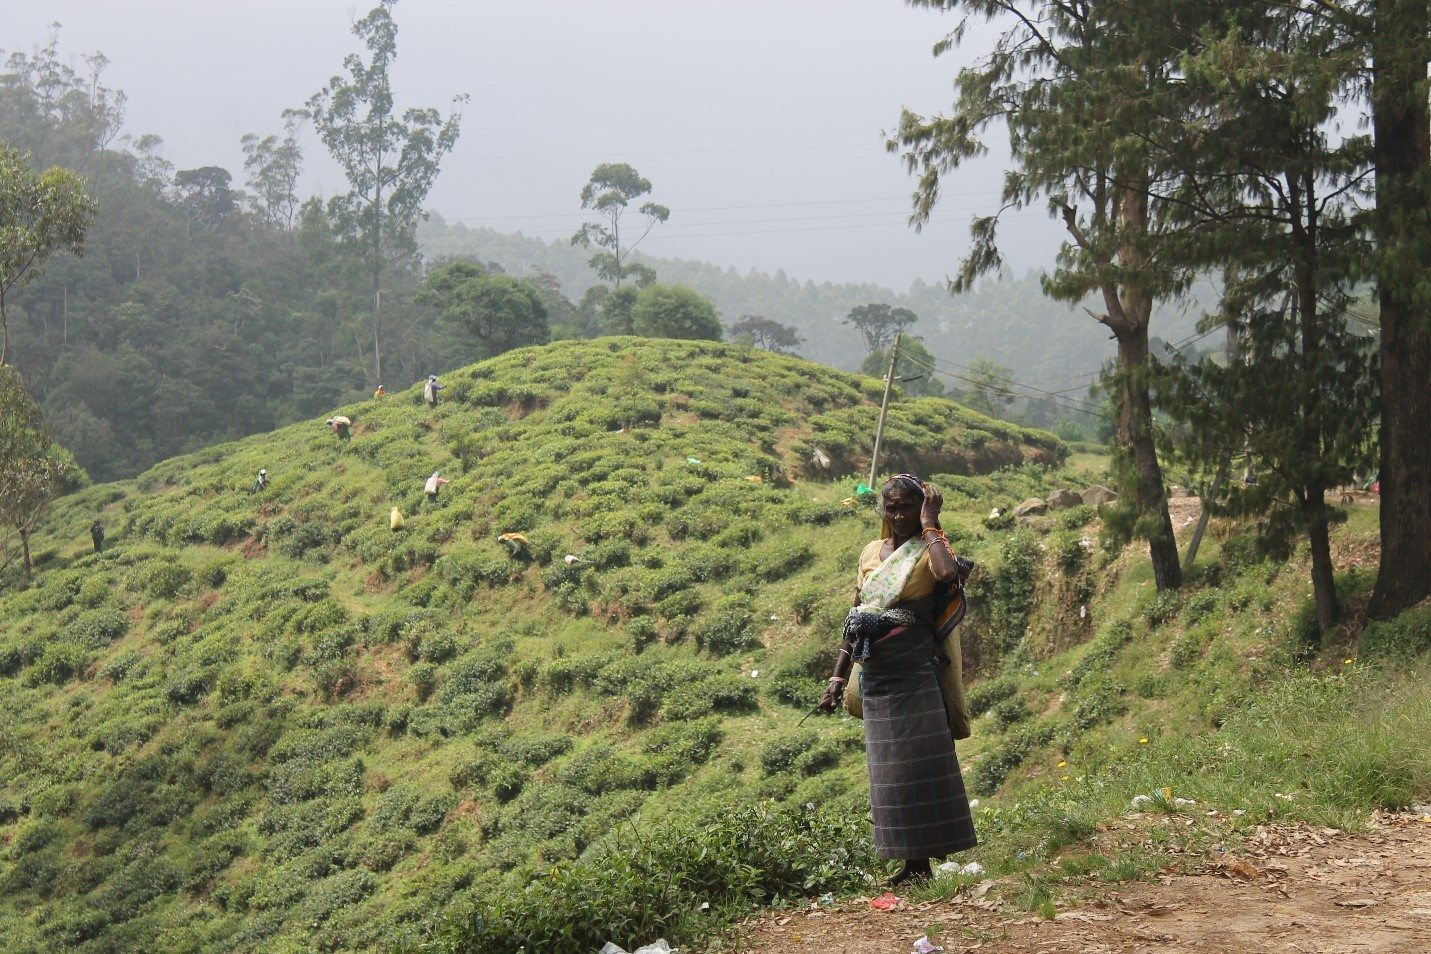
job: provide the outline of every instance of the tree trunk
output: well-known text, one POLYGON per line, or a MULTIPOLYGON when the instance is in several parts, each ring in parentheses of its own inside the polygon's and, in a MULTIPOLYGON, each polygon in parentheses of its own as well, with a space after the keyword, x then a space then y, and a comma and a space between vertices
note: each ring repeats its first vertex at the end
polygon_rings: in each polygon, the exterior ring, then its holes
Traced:
POLYGON ((1431 378, 1431 332, 1426 315, 1417 311, 1417 285, 1431 282, 1431 233, 1426 210, 1431 207, 1431 110, 1422 87, 1427 69, 1427 38, 1431 17, 1426 0, 1386 0, 1378 5, 1373 34, 1373 70, 1372 111, 1377 204, 1375 222, 1378 245, 1378 291, 1381 325, 1380 357, 1382 398, 1380 490, 1381 563, 1369 610, 1374 618, 1390 618, 1431 596, 1431 439, 1431 404, 1426 385, 1431 378))
POLYGON ((9 337, 8 322, 3 296, 4 295, 0 295, 0 367, 5 366, 8 356, 9 337))
POLYGON ((29 545, 29 531, 22 527, 19 531, 22 547, 22 556, 24 576, 27 581, 32 577, 32 563, 29 545))
POLYGON ((1324 636, 1330 633, 1340 619, 1341 611, 1335 588, 1334 570, 1329 547, 1329 527, 1323 489, 1316 486, 1303 504, 1309 537, 1313 591, 1319 631, 1324 636))
POLYGON ((1149 350, 1147 324, 1140 324, 1117 335, 1119 364, 1122 380, 1117 423, 1118 442, 1125 450, 1132 465, 1137 511, 1142 525, 1148 528, 1147 534, 1156 587, 1160 592, 1179 588, 1182 579, 1179 559, 1165 492, 1163 478, 1154 443, 1151 401, 1147 382, 1149 350))
POLYGON ((1317 245, 1318 223, 1315 184, 1309 173, 1298 179, 1290 177, 1287 185, 1293 204, 1292 232, 1297 248, 1298 260, 1294 268, 1302 401, 1299 435, 1300 455, 1306 475, 1302 500, 1303 520, 1308 534, 1312 567, 1311 573, 1319 633, 1325 637, 1341 619, 1329 546, 1329 528, 1325 498, 1325 481, 1318 469, 1323 449, 1321 386, 1318 368, 1321 362, 1322 329, 1317 290, 1319 265, 1317 245))

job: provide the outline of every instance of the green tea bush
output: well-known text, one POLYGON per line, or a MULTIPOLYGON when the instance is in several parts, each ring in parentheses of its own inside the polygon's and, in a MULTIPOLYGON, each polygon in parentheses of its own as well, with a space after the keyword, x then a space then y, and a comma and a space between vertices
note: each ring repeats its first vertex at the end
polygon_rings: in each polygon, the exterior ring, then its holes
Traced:
POLYGON ((1183 607, 1181 616, 1185 623, 1190 625, 1195 624, 1214 614, 1219 609, 1219 595, 1211 590, 1193 595, 1183 607))
POLYGON ((1011 732, 981 755, 975 764, 969 786, 972 794, 987 796, 994 794, 1003 782, 1037 749, 1046 744, 1053 738, 1054 729, 1048 725, 1033 724, 1011 732))
POLYGON ((72 643, 55 643, 44 648, 26 673, 25 683, 31 687, 46 684, 63 684, 83 672, 88 664, 88 656, 83 647, 72 643))
POLYGON ((75 619, 61 628, 56 638, 60 641, 91 649, 101 648, 125 634, 128 628, 128 621, 122 613, 111 609, 96 609, 83 612, 75 619))
MULTIPOLYGON (((518 898, 501 892, 480 894, 443 923, 423 949, 439 953, 510 954, 539 951, 560 954, 592 951, 609 939, 632 950, 644 939, 662 935, 683 946, 698 942, 722 926, 721 911, 733 916, 751 905, 764 905, 826 891, 841 892, 860 888, 876 865, 866 827, 841 813, 760 805, 686 823, 657 837, 641 828, 622 827, 578 860, 555 866, 518 898), (707 902, 716 918, 699 910, 707 902)), ((399 945, 399 951, 416 952, 416 944, 399 945)))
POLYGON ((660 713, 665 720, 678 720, 703 717, 713 712, 737 712, 750 711, 756 707, 756 688, 752 680, 732 673, 705 678, 668 693, 661 704, 660 713))
POLYGON ((774 582, 785 578, 808 565, 814 556, 808 545, 798 541, 783 541, 769 544, 747 553, 741 561, 743 572, 763 582, 774 582))
POLYGON ((1201 658, 1207 643, 1208 635, 1206 631, 1200 628, 1194 628, 1183 633, 1174 641, 1169 654, 1169 663, 1172 668, 1178 670, 1186 670, 1192 668, 1201 658))
POLYGON ((1018 692, 1018 684, 1013 676, 1005 674, 977 681, 968 690, 966 700, 972 715, 976 717, 991 709, 997 704, 1009 699, 1018 692))
POLYGON ((108 580, 104 576, 93 575, 85 578, 81 583, 75 597, 75 602, 82 606, 89 608, 97 607, 106 601, 110 594, 110 588, 108 580))
POLYGON ((443 630, 431 630, 424 632, 415 632, 409 636, 409 659, 415 662, 436 663, 446 662, 456 655, 458 650, 458 641, 451 632, 443 630))
POLYGON ((680 559, 691 579, 700 582, 711 582, 723 579, 732 573, 737 568, 737 560, 732 553, 709 544, 696 544, 686 548, 680 559))
POLYGON ((440 671, 436 664, 423 662, 413 666, 409 671, 409 679, 419 701, 427 701, 439 683, 440 671))
POLYGON ((1120 650, 1133 639, 1133 630, 1131 624, 1125 620, 1113 620, 1089 643, 1083 656, 1070 670, 1063 680, 1066 685, 1076 687, 1091 676, 1105 671, 1116 657, 1120 650))
POLYGON ((173 673, 165 685, 165 698, 178 705, 190 705, 197 702, 208 694, 213 680, 212 673, 193 666, 186 666, 173 673))
POLYGON ((724 655, 751 648, 760 644, 754 616, 745 598, 737 596, 727 598, 716 604, 702 619, 695 629, 697 646, 716 655, 724 655))
POLYGON ((992 706, 987 710, 996 725, 1006 729, 1029 718, 1033 714, 1026 704, 1021 698, 1014 696, 992 706))
POLYGON ((433 793, 406 786, 393 786, 381 795, 369 821, 374 831, 383 832, 405 829, 419 835, 433 832, 440 826, 447 813, 456 803, 456 798, 449 793, 433 793))

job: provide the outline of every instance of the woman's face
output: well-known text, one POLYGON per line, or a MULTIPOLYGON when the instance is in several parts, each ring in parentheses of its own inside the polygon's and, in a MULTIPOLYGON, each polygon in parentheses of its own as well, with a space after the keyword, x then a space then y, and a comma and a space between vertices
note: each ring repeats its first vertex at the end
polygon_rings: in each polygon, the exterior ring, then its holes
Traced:
POLYGON ((892 531, 897 537, 904 538, 912 536, 918 532, 920 524, 921 502, 917 496, 903 489, 890 489, 883 492, 883 503, 884 517, 888 522, 892 531))

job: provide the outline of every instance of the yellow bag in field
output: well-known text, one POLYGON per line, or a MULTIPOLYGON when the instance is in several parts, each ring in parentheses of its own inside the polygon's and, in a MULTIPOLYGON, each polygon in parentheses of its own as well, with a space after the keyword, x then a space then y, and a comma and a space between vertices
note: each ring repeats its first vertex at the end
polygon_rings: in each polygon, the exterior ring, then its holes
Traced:
POLYGON ((395 531, 401 529, 405 526, 405 521, 400 511, 396 506, 391 509, 389 521, 390 529, 395 531))

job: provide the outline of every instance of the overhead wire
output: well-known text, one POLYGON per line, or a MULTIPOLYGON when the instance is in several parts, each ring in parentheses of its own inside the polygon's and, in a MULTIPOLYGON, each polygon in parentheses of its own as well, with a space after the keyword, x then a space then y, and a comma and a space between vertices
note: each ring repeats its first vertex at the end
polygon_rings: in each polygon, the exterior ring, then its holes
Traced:
POLYGON ((946 377, 1012 397, 1042 402, 1061 410, 1085 413, 1106 420, 1112 420, 1104 412, 1077 404, 1067 404, 1053 398, 1013 390, 1014 387, 1023 388, 1040 393, 1048 393, 1016 381, 1010 381, 1011 387, 1006 387, 940 368, 920 359, 905 355, 901 359, 931 373, 946 377))

